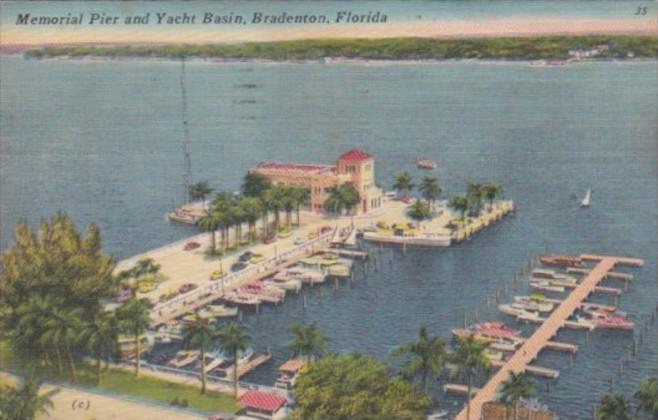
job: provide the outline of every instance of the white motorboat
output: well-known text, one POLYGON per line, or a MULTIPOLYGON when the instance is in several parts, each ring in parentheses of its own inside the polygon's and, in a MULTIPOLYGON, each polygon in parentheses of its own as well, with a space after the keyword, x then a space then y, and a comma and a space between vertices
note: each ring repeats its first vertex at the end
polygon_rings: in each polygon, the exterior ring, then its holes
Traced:
POLYGON ((556 292, 560 293, 565 291, 565 288, 561 286, 552 285, 550 281, 534 281, 529 283, 530 288, 537 290, 551 292, 556 292))
POLYGON ((181 368, 190 364, 194 362, 198 359, 200 355, 200 351, 196 350, 193 351, 183 350, 177 353, 176 356, 167 363, 168 366, 176 368, 181 368))
POLYGON ((302 281, 299 279, 290 277, 284 273, 277 273, 276 275, 262 282, 266 285, 277 287, 286 290, 297 292, 302 288, 302 281))
POLYGON ((234 317, 238 315, 238 308, 234 307, 233 308, 222 305, 208 305, 207 308, 215 317, 234 317))

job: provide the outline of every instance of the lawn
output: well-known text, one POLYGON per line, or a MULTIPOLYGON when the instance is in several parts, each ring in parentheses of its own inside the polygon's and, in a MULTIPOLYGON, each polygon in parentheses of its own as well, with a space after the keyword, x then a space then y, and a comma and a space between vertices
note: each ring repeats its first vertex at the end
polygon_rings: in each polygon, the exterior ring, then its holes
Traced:
MULTIPOLYGON (((240 408, 232 397, 222 394, 209 392, 205 395, 200 394, 200 388, 178 384, 173 384, 159 379, 143 376, 136 379, 132 373, 116 370, 103 373, 100 388, 111 392, 149 399, 170 404, 174 399, 187 400, 189 408, 210 412, 216 412, 235 413, 240 408)), ((80 372, 80 384, 94 386, 95 376, 92 369, 85 369, 80 372)))
MULTIPOLYGON (((169 404, 175 399, 186 400, 189 408, 210 413, 216 412, 235 413, 240 409, 234 398, 227 395, 209 392, 205 395, 200 394, 200 387, 174 384, 159 379, 143 376, 136 379, 132 373, 118 370, 112 370, 102 373, 100 389, 114 393, 152 400, 169 404)), ((9 343, 5 340, 0 340, 0 369, 7 368, 14 372, 23 371, 21 361, 14 357, 9 343)), ((77 376, 79 385, 95 389, 95 367, 81 366, 78 362, 77 376)), ((68 381, 66 375, 46 374, 43 379, 64 382, 68 381)))

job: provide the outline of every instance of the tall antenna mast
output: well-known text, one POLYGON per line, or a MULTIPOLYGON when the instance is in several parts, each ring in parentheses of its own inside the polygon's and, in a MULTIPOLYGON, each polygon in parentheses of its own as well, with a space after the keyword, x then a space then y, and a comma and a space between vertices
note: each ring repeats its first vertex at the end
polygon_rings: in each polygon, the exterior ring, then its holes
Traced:
POLYGON ((187 115, 187 108, 185 80, 185 59, 184 55, 181 59, 181 69, 180 82, 182 98, 182 110, 183 132, 182 144, 184 160, 184 164, 183 185, 184 189, 183 194, 183 202, 188 204, 190 196, 190 188, 192 180, 192 175, 190 151, 190 142, 189 129, 187 115))

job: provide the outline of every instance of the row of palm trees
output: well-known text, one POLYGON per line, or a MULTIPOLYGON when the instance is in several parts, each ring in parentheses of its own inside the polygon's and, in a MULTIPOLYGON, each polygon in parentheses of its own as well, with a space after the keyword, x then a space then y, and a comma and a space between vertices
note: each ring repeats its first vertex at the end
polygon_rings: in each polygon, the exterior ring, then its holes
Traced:
MULTIPOLYGON (((434 204, 439 198, 443 190, 437 178, 426 176, 422 180, 418 188, 423 198, 427 201, 427 205, 432 208, 434 204)), ((412 190, 416 187, 411 176, 408 172, 401 172, 396 176, 393 188, 397 191, 398 197, 404 197, 409 195, 412 190)))
MULTIPOLYGON (((402 373, 405 378, 412 380, 419 377, 422 390, 426 393, 428 378, 435 378, 440 376, 449 362, 454 366, 450 377, 461 377, 467 382, 466 419, 470 418, 471 397, 474 380, 481 375, 488 375, 491 368, 490 361, 485 351, 489 344, 472 336, 464 338, 458 338, 455 350, 450 354, 442 338, 429 336, 426 327, 420 327, 416 342, 402 345, 393 350, 392 355, 397 357, 406 356, 406 360, 402 366, 402 373)), ((523 374, 512 373, 499 390, 499 400, 512 407, 516 420, 516 406, 522 398, 530 398, 534 393, 534 384, 523 374)))
POLYGON ((467 214, 477 216, 482 209, 484 200, 488 201, 489 205, 489 212, 493 207, 493 201, 502 196, 503 190, 502 185, 495 183, 491 183, 481 184, 470 182, 467 185, 467 190, 466 195, 457 195, 452 197, 448 203, 448 207, 460 214, 462 219, 467 214))
MULTIPOLYGON (((630 408, 630 401, 620 394, 605 394, 602 397, 596 409, 595 415, 597 420, 633 420, 632 411, 630 408)), ((634 395, 637 405, 636 412, 641 412, 645 414, 650 418, 655 420, 658 419, 658 378, 652 377, 646 379, 640 383, 634 395)))
MULTIPOLYGON (((105 359, 107 368, 110 359, 116 355, 119 334, 130 334, 135 337, 135 345, 139 359, 140 336, 145 333, 149 322, 149 308, 145 302, 134 298, 126 302, 114 312, 100 310, 92 316, 88 316, 82 308, 67 307, 63 305, 61 300, 48 296, 35 295, 16 309, 17 325, 13 338, 20 348, 31 348, 30 357, 35 359, 41 367, 47 367, 62 375, 66 375, 73 384, 77 381, 77 369, 80 359, 87 354, 93 355, 97 360, 96 373, 96 383, 101 384, 101 361, 105 359)), ((136 375, 139 375, 139 363, 136 363, 136 375)))
MULTIPOLYGON (((184 340, 187 345, 199 349, 201 360, 200 369, 201 393, 205 394, 207 386, 205 367, 206 354, 208 349, 216 345, 225 354, 229 355, 234 362, 233 375, 234 396, 238 397, 238 354, 246 350, 249 345, 250 338, 245 329, 241 324, 235 322, 219 327, 198 316, 194 322, 188 325, 184 332, 184 340)), ((311 363, 314 358, 320 356, 324 353, 326 339, 319 331, 316 325, 312 324, 293 324, 289 330, 291 337, 289 345, 295 356, 301 356, 306 358, 307 363, 311 363)))
MULTIPOLYGON (((229 235, 232 228, 234 235, 233 246, 238 247, 241 242, 243 225, 247 224, 249 230, 248 235, 250 242, 257 239, 257 223, 262 219, 263 235, 270 233, 269 216, 274 215, 274 230, 278 232, 281 222, 281 212, 286 214, 286 226, 290 227, 293 222, 293 213, 296 213, 296 222, 299 226, 301 208, 307 205, 310 199, 310 192, 305 188, 295 186, 277 185, 271 185, 268 180, 259 175, 250 173, 246 175, 242 190, 242 195, 238 196, 225 192, 217 193, 209 207, 207 215, 198 219, 196 225, 198 229, 211 233, 211 253, 217 253, 217 246, 216 233, 220 232, 220 252, 229 248, 231 239, 229 235)), ((195 196, 203 199, 213 191, 209 188, 205 189, 199 187, 204 193, 195 196)))

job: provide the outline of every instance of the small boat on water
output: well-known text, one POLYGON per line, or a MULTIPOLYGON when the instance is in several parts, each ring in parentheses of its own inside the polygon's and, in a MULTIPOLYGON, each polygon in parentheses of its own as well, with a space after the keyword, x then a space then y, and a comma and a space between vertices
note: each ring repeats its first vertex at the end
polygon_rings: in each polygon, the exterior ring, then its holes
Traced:
POLYGON ((591 201, 591 188, 588 188, 582 201, 581 202, 581 206, 582 208, 586 208, 590 207, 591 201))
POLYGON ((511 329, 501 322, 492 321, 490 322, 486 322, 474 324, 466 329, 454 329, 452 332, 454 336, 461 338, 472 336, 479 339, 499 341, 506 341, 517 342, 522 339, 518 332, 511 329))
POLYGON ((435 162, 430 160, 424 159, 417 159, 416 161, 416 165, 418 169, 432 170, 436 169, 439 165, 435 162))
POLYGON ((438 420, 443 419, 448 417, 449 413, 449 411, 445 410, 439 410, 437 411, 432 413, 428 415, 427 420, 438 420))
POLYGON ((232 292, 223 296, 222 298, 224 301, 238 305, 257 305, 261 303, 261 299, 257 296, 252 294, 245 294, 236 292, 232 292))
POLYGON ((577 267, 582 265, 582 261, 579 257, 559 255, 553 256, 546 256, 540 258, 540 262, 545 265, 560 266, 573 267, 577 267))
POLYGON ((628 320, 624 317, 610 312, 598 310, 587 310, 585 312, 593 324, 598 328, 625 330, 634 330, 634 323, 628 320))
POLYGON ((551 282, 547 280, 543 280, 541 281, 533 281, 529 283, 530 288, 535 290, 549 292, 554 292, 561 293, 565 291, 565 288, 562 286, 558 286, 551 284, 551 282))
MULTIPOLYGON (((135 339, 134 335, 119 335, 117 342, 117 349, 119 358, 124 359, 131 359, 136 357, 137 351, 135 339)), ((155 340, 154 336, 147 334, 143 334, 139 336, 139 353, 141 354, 150 351, 154 344, 155 340)))
POLYGON ((198 359, 200 355, 200 351, 196 350, 191 351, 187 350, 182 350, 175 354, 177 355, 166 364, 170 367, 177 368, 181 368, 188 365, 193 363, 198 359))
POLYGON ((292 278, 301 280, 303 283, 310 284, 316 284, 324 282, 326 278, 325 274, 320 271, 316 270, 299 267, 295 266, 288 269, 285 273, 292 278))
POLYGON ((298 292, 302 287, 302 281, 299 279, 293 277, 284 272, 280 272, 269 278, 263 281, 264 284, 280 288, 291 291, 298 292))
POLYGON ((514 296, 514 302, 522 305, 523 309, 540 312, 550 312, 554 309, 555 305, 553 303, 546 301, 542 295, 533 295, 529 296, 514 296))
POLYGON ((350 275, 351 271, 350 267, 344 264, 334 264, 336 265, 331 265, 327 270, 327 274, 334 277, 339 277, 343 278, 351 276, 350 275))
POLYGON ((554 279, 557 273, 553 270, 543 269, 534 269, 531 273, 531 277, 539 279, 554 279))
POLYGON ((234 307, 233 308, 222 305, 208 305, 207 308, 215 317, 233 317, 238 316, 238 308, 234 307))

